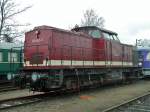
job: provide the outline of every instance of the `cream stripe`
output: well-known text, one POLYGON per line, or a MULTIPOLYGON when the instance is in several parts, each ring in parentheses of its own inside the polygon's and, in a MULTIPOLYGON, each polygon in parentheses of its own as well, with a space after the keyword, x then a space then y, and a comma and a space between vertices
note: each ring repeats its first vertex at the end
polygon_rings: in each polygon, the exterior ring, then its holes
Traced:
POLYGON ((93 65, 93 61, 84 61, 84 65, 89 65, 87 66, 91 65, 89 66, 93 65))
POLYGON ((94 61, 94 65, 98 66, 99 65, 105 65, 106 64, 105 61, 94 61))
POLYGON ((82 66, 84 63, 84 61, 72 61, 72 65, 75 66, 82 66))
POLYGON ((50 64, 56 66, 57 65, 61 65, 61 60, 52 60, 51 59, 50 64))
MULTIPOLYGON (((106 66, 104 65, 109 66, 109 65, 113 66, 111 65, 118 66, 123 66, 121 65, 126 66, 131 66, 134 64, 132 62, 128 62, 116 61, 81 61, 71 60, 73 61, 69 60, 49 60, 46 64, 46 59, 45 61, 44 59, 43 64, 38 64, 38 66, 47 66, 45 65, 49 66, 47 65, 54 66, 106 66)), ((24 66, 37 66, 37 64, 32 64, 34 65, 30 64, 29 60, 28 62, 27 60, 25 64, 24 62, 24 66)))
POLYGON ((63 60, 62 63, 62 65, 66 66, 69 65, 70 66, 71 65, 71 61, 67 60, 63 60))

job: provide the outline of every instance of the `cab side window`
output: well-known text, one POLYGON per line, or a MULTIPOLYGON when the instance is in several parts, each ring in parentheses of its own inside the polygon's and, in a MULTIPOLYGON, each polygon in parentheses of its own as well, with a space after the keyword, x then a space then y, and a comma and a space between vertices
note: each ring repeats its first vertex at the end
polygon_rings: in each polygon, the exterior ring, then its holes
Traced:
POLYGON ((2 52, 0 52, 0 62, 4 61, 3 60, 2 52))
POLYGON ((104 33, 103 31, 103 37, 107 39, 111 39, 109 34, 108 33, 104 33))
POLYGON ((104 33, 103 31, 103 36, 104 38, 114 40, 120 42, 120 41, 116 35, 112 34, 104 33))

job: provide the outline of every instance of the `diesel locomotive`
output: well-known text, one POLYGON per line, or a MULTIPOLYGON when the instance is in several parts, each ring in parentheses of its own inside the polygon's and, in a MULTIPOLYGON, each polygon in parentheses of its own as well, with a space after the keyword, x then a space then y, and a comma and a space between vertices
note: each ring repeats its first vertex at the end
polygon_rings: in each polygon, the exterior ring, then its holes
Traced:
POLYGON ((135 61, 135 57, 137 58, 136 52, 134 50, 136 49, 133 46, 121 43, 118 37, 116 32, 111 31, 93 26, 77 27, 71 30, 71 31, 53 27, 49 26, 39 26, 30 31, 25 33, 24 52, 24 65, 22 73, 23 74, 31 79, 30 82, 30 87, 32 91, 41 91, 45 92, 57 90, 71 90, 69 89, 78 90, 81 88, 93 86, 101 86, 107 84, 116 83, 121 82, 122 83, 134 80, 140 76, 140 72, 139 65, 138 61, 135 61))

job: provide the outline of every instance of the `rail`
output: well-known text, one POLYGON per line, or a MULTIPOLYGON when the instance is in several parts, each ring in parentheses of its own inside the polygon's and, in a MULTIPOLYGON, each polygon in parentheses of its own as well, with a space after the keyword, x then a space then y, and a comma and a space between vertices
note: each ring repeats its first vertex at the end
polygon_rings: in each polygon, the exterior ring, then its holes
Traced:
POLYGON ((36 94, 38 95, 25 96, 14 98, 2 100, 0 100, 0 110, 9 109, 9 108, 21 106, 26 105, 33 103, 39 102, 42 101, 43 98, 47 96, 47 94, 36 94))
POLYGON ((132 99, 128 101, 124 102, 121 104, 113 106, 101 112, 150 112, 150 92, 147 93, 138 97, 132 99))

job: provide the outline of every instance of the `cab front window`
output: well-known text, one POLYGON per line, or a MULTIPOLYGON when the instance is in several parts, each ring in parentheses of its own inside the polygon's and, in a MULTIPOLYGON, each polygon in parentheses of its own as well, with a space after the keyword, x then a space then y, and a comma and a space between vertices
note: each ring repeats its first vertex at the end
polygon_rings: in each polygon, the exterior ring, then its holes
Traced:
POLYGON ((88 34, 92 36, 94 38, 100 38, 101 36, 100 31, 98 30, 89 30, 89 33, 88 34))

